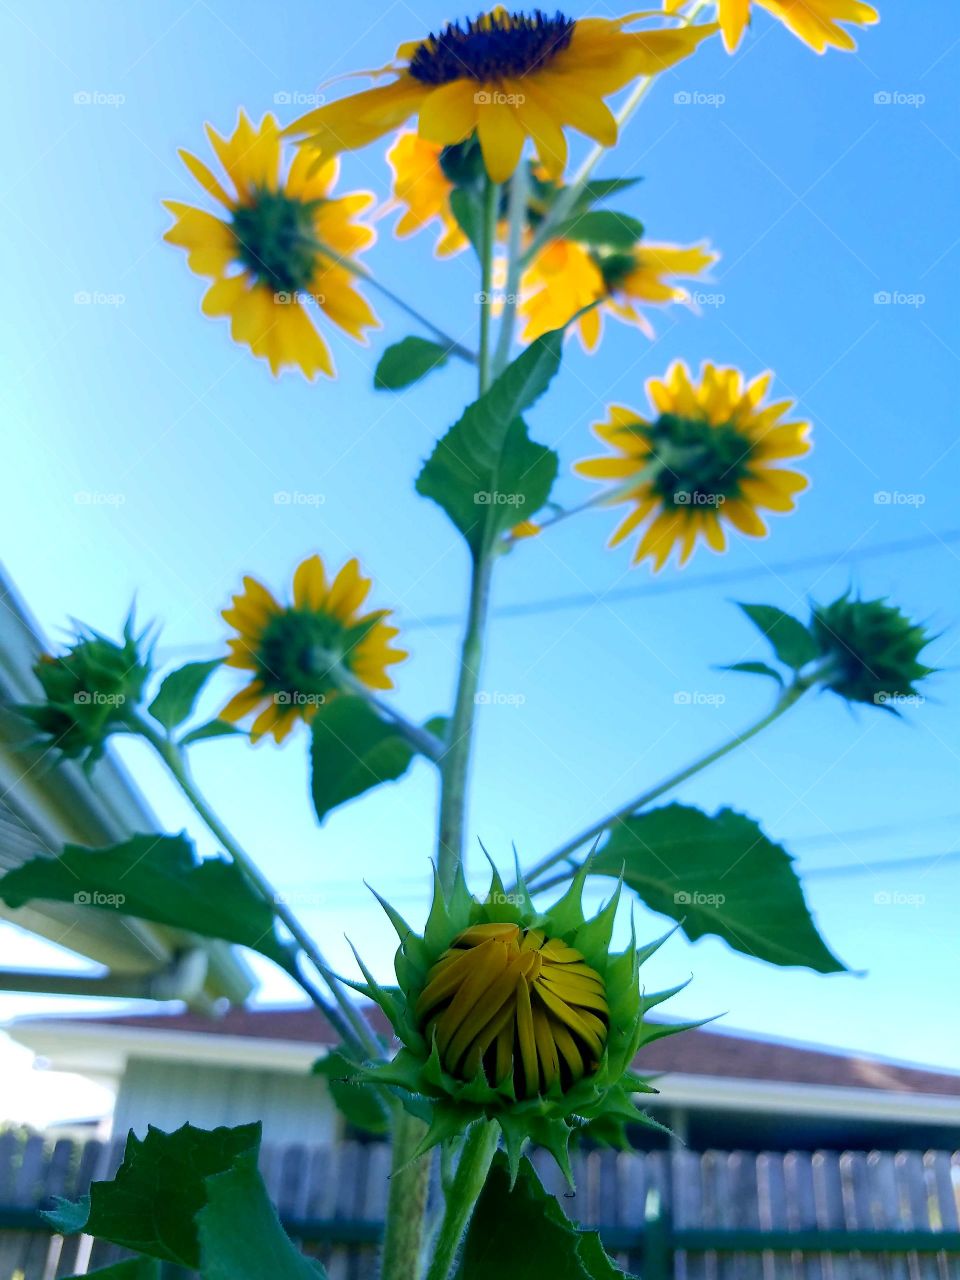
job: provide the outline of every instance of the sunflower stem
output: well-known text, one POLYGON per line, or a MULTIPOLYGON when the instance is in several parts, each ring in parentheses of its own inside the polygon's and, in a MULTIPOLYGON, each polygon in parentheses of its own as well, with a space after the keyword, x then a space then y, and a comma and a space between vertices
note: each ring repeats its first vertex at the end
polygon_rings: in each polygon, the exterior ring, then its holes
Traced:
POLYGON ((522 158, 510 180, 508 201, 507 266, 504 303, 493 367, 494 377, 502 372, 508 362, 512 343, 519 298, 522 239, 526 218, 528 194, 528 168, 522 158))
POLYGON ((492 554, 480 552, 473 560, 468 615, 462 648, 456 700, 450 728, 449 744, 441 762, 441 790, 438 851, 438 875, 445 894, 452 891, 462 856, 464 819, 466 810, 467 786, 475 716, 475 708, 482 660, 484 635, 488 613, 493 560, 492 554))
POLYGON ((414 1154, 427 1131, 427 1125, 398 1106, 395 1113, 392 1146, 392 1161, 381 1268, 382 1280, 419 1280, 430 1177, 431 1161, 427 1156, 413 1161, 414 1154))
POLYGON ((130 721, 132 731, 145 739, 158 755, 188 801, 218 842, 240 868, 257 893, 283 923, 306 957, 321 976, 336 1004, 328 1002, 298 966, 297 981, 354 1053, 361 1059, 381 1056, 381 1049, 375 1037, 304 927, 262 874, 254 861, 227 829, 206 801, 193 779, 186 757, 178 745, 165 738, 138 716, 130 721))
POLYGON ((431 1262, 427 1271, 426 1280, 447 1280, 465 1230, 485 1183, 499 1141, 499 1128, 496 1121, 477 1121, 468 1132, 459 1162, 446 1198, 446 1206, 437 1237, 431 1262))
POLYGON ((479 381, 479 391, 481 395, 487 390, 492 380, 491 341, 491 326, 493 302, 492 286, 494 256, 500 195, 500 185, 485 177, 482 220, 480 316, 479 381))
POLYGON ((805 677, 799 676, 784 690, 771 710, 752 725, 727 741, 583 831, 536 864, 524 877, 529 888, 538 892, 568 876, 554 877, 546 883, 537 885, 536 881, 557 864, 569 858, 582 846, 596 839, 613 825, 628 818, 744 744, 777 720, 798 701, 819 680, 819 672, 805 677))
POLYGON ((439 762, 445 750, 445 746, 441 739, 427 729, 423 729, 408 720, 398 711, 371 692, 369 688, 354 676, 341 663, 334 672, 333 676, 338 685, 345 691, 362 698, 383 717, 389 720, 418 752, 434 762, 439 762))

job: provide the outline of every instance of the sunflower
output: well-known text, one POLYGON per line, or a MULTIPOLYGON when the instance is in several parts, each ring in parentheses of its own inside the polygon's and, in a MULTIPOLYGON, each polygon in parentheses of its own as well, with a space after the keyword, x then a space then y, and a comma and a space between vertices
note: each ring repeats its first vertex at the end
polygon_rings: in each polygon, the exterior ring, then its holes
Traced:
POLYGON ((394 173, 392 193, 394 201, 406 209, 396 225, 397 237, 413 235, 437 218, 443 227, 435 250, 438 257, 452 256, 470 244, 450 211, 449 197, 456 184, 445 174, 443 163, 444 148, 438 144, 426 141, 411 131, 402 131, 386 155, 394 173))
POLYGON ((522 336, 527 343, 553 329, 563 327, 578 311, 600 302, 576 321, 576 331, 585 350, 595 351, 601 336, 604 312, 641 328, 650 337, 653 331, 645 315, 634 304, 638 302, 658 305, 690 302, 689 292, 675 283, 677 277, 696 278, 720 258, 706 245, 679 246, 674 244, 640 243, 628 251, 602 251, 562 238, 547 244, 534 258, 522 279, 519 312, 526 322, 522 336))
MULTIPOLYGON (((840 24, 870 25, 879 21, 879 15, 872 6, 857 0, 755 0, 759 5, 770 13, 816 52, 823 53, 831 46, 848 51, 856 50, 855 40, 840 24)), ((738 46, 751 15, 751 0, 717 0, 717 14, 726 49, 732 53, 738 46)), ((666 0, 665 11, 672 13, 680 9, 687 0, 666 0)))
POLYGON ((314 169, 309 156, 297 154, 285 178, 281 179, 281 143, 276 119, 267 114, 256 128, 241 111, 233 136, 224 139, 207 125, 208 138, 229 180, 226 186, 200 159, 185 151, 179 152, 192 177, 228 211, 227 220, 180 201, 163 202, 177 220, 163 238, 187 250, 190 269, 213 280, 201 304, 207 316, 230 316, 233 340, 247 345, 256 356, 267 359, 274 375, 286 366, 298 366, 309 380, 321 372, 334 377, 334 367, 328 345, 315 327, 306 308, 311 302, 357 341, 366 342, 364 329, 379 327, 374 313, 354 285, 354 276, 341 260, 367 248, 375 239, 375 231, 353 219, 375 201, 371 193, 358 192, 334 199, 330 194, 338 175, 336 159, 314 169))
POLYGON ((269 732, 279 744, 290 733, 299 718, 309 723, 321 707, 340 692, 339 670, 371 689, 382 690, 394 687, 386 668, 408 657, 406 653, 389 645, 399 631, 385 622, 390 610, 359 613, 372 582, 361 575, 357 559, 346 562, 330 585, 320 556, 314 555, 301 563, 293 576, 293 605, 281 605, 267 589, 252 577, 243 578, 243 590, 221 616, 238 632, 228 643, 230 652, 224 664, 253 672, 253 680, 222 709, 220 718, 233 723, 257 711, 250 735, 254 741, 269 732))
POLYGON ((288 129, 324 156, 363 147, 418 116, 420 137, 440 145, 461 143, 477 130, 488 175, 494 182, 505 182, 515 170, 527 137, 532 138, 544 167, 554 176, 562 174, 568 153, 563 128, 574 128, 608 147, 615 144, 619 127, 604 100, 642 75, 655 75, 692 53, 703 38, 718 29, 715 24, 636 32, 624 30, 635 18, 574 20, 557 11, 552 17, 538 9, 528 14, 497 7, 473 20, 451 23, 423 39, 401 44, 394 63, 375 74, 393 74, 393 81, 323 106, 306 114, 288 129))
POLYGON ((675 361, 663 379, 648 379, 647 392, 658 416, 648 421, 626 406, 611 406, 609 420, 594 426, 595 434, 613 450, 612 454, 576 463, 575 471, 597 481, 616 481, 608 500, 629 503, 632 509, 612 534, 609 545, 616 545, 647 521, 632 562, 651 557, 655 572, 661 568, 679 541, 681 566, 688 560, 700 536, 715 552, 725 550, 724 520, 744 534, 763 537, 768 531, 757 509, 785 512, 794 510, 794 496, 808 486, 805 476, 775 464, 809 452, 809 423, 782 420, 792 401, 762 405, 772 377, 768 372, 746 384, 739 370, 703 364, 699 385, 694 384, 683 361, 675 361))

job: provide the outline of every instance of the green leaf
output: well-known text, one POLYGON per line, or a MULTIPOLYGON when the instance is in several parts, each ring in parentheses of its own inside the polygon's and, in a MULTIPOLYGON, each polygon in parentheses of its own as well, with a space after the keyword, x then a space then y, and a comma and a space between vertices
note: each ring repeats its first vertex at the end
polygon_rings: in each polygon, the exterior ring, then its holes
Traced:
POLYGON ((784 682, 780 673, 769 665, 762 662, 746 661, 723 666, 719 669, 737 672, 755 674, 771 677, 782 686, 784 682))
POLYGON ((69 1277, 68 1280, 162 1280, 160 1260, 152 1258, 140 1257, 123 1261, 113 1265, 80 1275, 69 1277))
POLYGON ((350 1080, 357 1076, 358 1066, 339 1051, 333 1051, 317 1061, 312 1068, 313 1074, 326 1077, 331 1095, 337 1107, 348 1123, 364 1132, 378 1136, 386 1134, 390 1129, 389 1117, 378 1095, 370 1085, 350 1080))
POLYGON ((313 801, 318 818, 322 821, 331 810, 382 783, 396 780, 405 773, 415 754, 415 750, 393 725, 378 715, 362 697, 342 694, 323 704, 312 722, 311 783, 313 801))
POLYGON ((644 234, 644 225, 633 216, 609 210, 591 210, 569 218, 558 230, 557 235, 591 245, 623 250, 631 249, 644 234))
MULTIPOLYGON (((322 1267, 301 1255, 283 1231, 257 1169, 261 1132, 259 1123, 204 1131, 188 1124, 169 1135, 150 1126, 143 1141, 130 1132, 122 1164, 112 1182, 94 1182, 89 1198, 75 1205, 62 1201, 45 1215, 58 1233, 73 1234, 79 1231, 166 1262, 200 1272, 204 1280, 300 1280, 321 1280, 327 1275, 322 1267)), ((152 1280, 158 1273, 145 1260, 139 1259, 94 1274, 116 1280, 152 1280)))
POLYGON ((590 866, 594 873, 623 877, 649 908, 677 920, 691 941, 709 934, 721 937, 736 951, 782 966, 805 966, 822 973, 842 971, 846 967, 831 953, 819 935, 807 907, 790 855, 767 838, 755 820, 725 807, 712 817, 693 807, 675 804, 630 817, 615 827, 590 866))
POLYGON ((147 710, 168 732, 181 723, 189 716, 204 685, 210 676, 222 663, 221 658, 208 661, 188 663, 171 673, 164 679, 158 692, 147 710))
POLYGON ((740 603, 740 607, 747 616, 768 639, 778 659, 794 670, 798 670, 816 658, 820 654, 815 640, 804 624, 791 615, 773 606, 740 603))
POLYGON ((515 1187, 511 1190, 507 1158, 503 1153, 497 1153, 470 1223, 456 1280, 531 1280, 535 1277, 547 1277, 551 1280, 611 1280, 624 1274, 614 1266, 605 1253, 597 1233, 579 1230, 566 1216, 554 1197, 544 1190, 529 1160, 522 1159, 515 1187))
POLYGON ((379 360, 375 373, 374 384, 377 389, 397 390, 409 386, 422 378, 434 369, 446 364, 450 355, 450 347, 415 336, 410 336, 387 348, 379 360))
POLYGON ((461 418, 440 440, 418 476, 416 486, 418 493, 437 502, 464 536, 475 555, 480 555, 495 538, 526 516, 531 516, 547 501, 559 464, 555 452, 530 440, 521 413, 542 395, 559 368, 564 331, 555 330, 540 337, 509 365, 484 395, 467 407, 461 418))
POLYGON ((260 898, 238 866, 220 858, 198 859, 192 841, 182 835, 140 835, 102 850, 67 844, 57 858, 39 854, 0 878, 0 898, 13 908, 34 900, 66 902, 146 920, 255 949, 291 973, 295 971, 295 961, 288 947, 276 935, 274 909, 260 898))
POLYGON ((450 193, 449 202, 451 211, 460 228, 467 237, 479 257, 481 256, 483 235, 483 203, 479 191, 473 188, 459 187, 450 193))
POLYGON ((203 1280, 303 1280, 325 1280, 327 1273, 319 1262, 306 1258, 296 1247, 284 1231, 257 1168, 257 1153, 255 1149, 242 1153, 227 1170, 206 1178, 206 1202, 197 1215, 203 1280))
POLYGON ((179 745, 186 746, 196 742, 227 736, 248 736, 243 730, 238 729, 235 725, 219 719, 214 719, 183 736, 179 745))
POLYGON ((584 210, 612 195, 631 188, 643 180, 640 176, 628 178, 593 179, 586 183, 582 189, 577 199, 575 208, 584 210))

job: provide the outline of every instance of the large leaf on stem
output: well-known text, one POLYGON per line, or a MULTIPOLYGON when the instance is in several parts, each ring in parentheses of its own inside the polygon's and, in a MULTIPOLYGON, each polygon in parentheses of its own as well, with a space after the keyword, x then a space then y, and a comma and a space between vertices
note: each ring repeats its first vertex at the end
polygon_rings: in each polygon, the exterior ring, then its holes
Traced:
POLYGON ((625 881, 651 909, 677 920, 691 941, 710 934, 722 937, 733 949, 780 966, 805 966, 823 973, 841 971, 846 967, 832 954, 817 932, 789 854, 765 835, 756 821, 725 807, 713 817, 691 806, 673 804, 617 822, 592 863, 591 871, 618 877, 622 871, 625 881))
POLYGON ((503 371, 486 393, 468 407, 457 423, 444 435, 421 470, 416 483, 417 492, 440 504, 477 556, 498 536, 543 506, 547 500, 559 465, 554 451, 531 441, 521 414, 541 396, 560 367, 563 331, 558 329, 540 337, 503 371))
POLYGON ((220 858, 198 859, 192 841, 184 835, 139 835, 103 850, 68 844, 57 857, 38 855, 0 878, 0 898, 14 909, 34 900, 53 900, 130 916, 254 949, 291 972, 296 972, 293 954, 276 934, 274 908, 261 897, 238 865, 220 858))

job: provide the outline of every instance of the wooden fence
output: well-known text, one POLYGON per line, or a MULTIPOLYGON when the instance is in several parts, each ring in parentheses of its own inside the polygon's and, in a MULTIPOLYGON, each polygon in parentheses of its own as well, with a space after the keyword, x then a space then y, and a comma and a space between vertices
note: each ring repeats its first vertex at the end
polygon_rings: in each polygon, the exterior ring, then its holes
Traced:
MULTIPOLYGON (((550 1159, 534 1156, 541 1175, 573 1219, 598 1228, 621 1266, 653 1280, 960 1280, 960 1153, 933 1152, 763 1153, 692 1152, 629 1154, 596 1151, 576 1156, 577 1195, 566 1194, 550 1159)), ((287 1227, 309 1253, 323 1258, 332 1280, 374 1280, 389 1168, 389 1149, 383 1144, 344 1143, 332 1148, 264 1148, 262 1165, 265 1179, 287 1227)), ((110 1177, 121 1159, 122 1144, 55 1142, 8 1133, 0 1136, 0 1280, 53 1280, 115 1262, 123 1252, 85 1238, 62 1240, 45 1229, 37 1211, 55 1195, 78 1197, 92 1180, 110 1177)))

